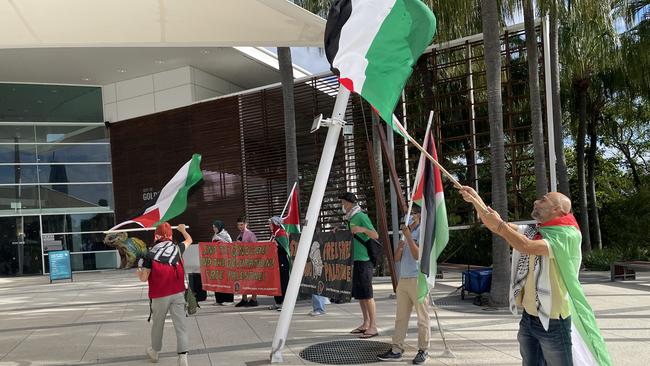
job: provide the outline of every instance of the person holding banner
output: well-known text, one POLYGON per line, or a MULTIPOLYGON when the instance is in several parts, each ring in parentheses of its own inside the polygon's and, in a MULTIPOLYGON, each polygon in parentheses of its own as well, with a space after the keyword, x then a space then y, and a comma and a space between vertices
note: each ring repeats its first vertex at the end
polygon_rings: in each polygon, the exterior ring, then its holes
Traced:
POLYGON ((282 294, 279 296, 274 296, 275 304, 269 307, 270 310, 274 310, 281 311, 284 298, 289 280, 290 274, 291 261, 290 256, 289 239, 288 235, 282 226, 283 222, 282 217, 274 216, 269 219, 269 227, 272 233, 271 240, 274 240, 277 246, 278 262, 282 294))
POLYGON ((182 234, 184 239, 179 246, 172 241, 172 229, 169 223, 164 222, 156 227, 154 238, 154 244, 148 252, 143 262, 143 266, 138 268, 137 274, 141 282, 148 282, 151 314, 149 318, 153 320, 151 331, 151 347, 147 348, 146 352, 152 362, 158 362, 159 354, 162 348, 162 340, 166 314, 170 313, 176 334, 177 342, 178 364, 182 366, 188 366, 188 337, 186 332, 185 293, 185 277, 182 259, 182 254, 193 241, 183 224, 178 225, 178 231, 182 234))
MULTIPOLYGON (((257 242, 256 235, 248 228, 248 224, 246 216, 242 216, 237 219, 237 226, 240 231, 240 233, 235 241, 242 242, 257 242)), ((246 294, 242 294, 242 298, 240 302, 235 305, 235 307, 254 307, 258 306, 257 297, 256 293, 251 295, 251 300, 249 301, 246 294)))
POLYGON ((367 214, 363 212, 358 204, 357 198, 355 193, 347 192, 339 197, 341 201, 344 218, 348 223, 349 228, 354 236, 353 241, 354 264, 353 269, 352 284, 352 296, 359 301, 363 316, 363 324, 351 331, 352 334, 359 334, 361 338, 371 338, 378 335, 376 323, 376 308, 373 296, 373 292, 372 281, 374 269, 366 248, 363 242, 367 241, 369 238, 378 239, 379 235, 375 230, 367 214))
POLYGON ((422 364, 427 360, 430 341, 430 321, 427 298, 422 304, 418 299, 417 291, 418 287, 417 283, 420 269, 419 260, 419 247, 418 243, 420 234, 420 208, 414 205, 409 225, 402 225, 402 232, 405 240, 400 241, 393 260, 400 265, 399 280, 396 291, 397 304, 395 322, 395 330, 392 340, 392 348, 376 357, 381 361, 401 361, 405 350, 404 342, 413 306, 416 310, 418 331, 418 352, 412 364, 422 364))
MULTIPOLYGON (((232 243, 232 240, 229 234, 225 229, 224 223, 220 220, 215 220, 213 223, 213 228, 214 234, 212 238, 212 242, 232 243)), ((221 306, 225 303, 230 303, 234 302, 234 294, 228 293, 215 292, 215 305, 221 306)))

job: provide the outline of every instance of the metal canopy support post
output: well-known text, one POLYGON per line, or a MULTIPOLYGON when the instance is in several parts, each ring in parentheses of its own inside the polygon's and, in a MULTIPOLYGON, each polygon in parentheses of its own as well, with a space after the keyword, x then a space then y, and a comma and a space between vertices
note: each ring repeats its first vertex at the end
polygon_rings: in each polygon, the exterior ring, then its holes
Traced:
POLYGON ((321 157, 319 166, 312 191, 303 229, 296 253, 281 313, 276 328, 271 350, 270 359, 272 363, 283 363, 282 351, 286 343, 289 328, 304 271, 314 232, 317 224, 321 206, 341 131, 344 124, 344 119, 350 92, 340 85, 331 119, 324 121, 328 126, 328 132, 321 157))

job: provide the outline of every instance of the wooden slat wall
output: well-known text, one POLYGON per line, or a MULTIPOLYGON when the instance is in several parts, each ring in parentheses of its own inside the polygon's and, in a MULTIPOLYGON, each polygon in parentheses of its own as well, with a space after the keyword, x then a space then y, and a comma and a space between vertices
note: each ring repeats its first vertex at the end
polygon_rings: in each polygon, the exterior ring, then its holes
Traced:
MULTIPOLYGON (((117 223, 133 217, 151 203, 142 200, 143 189, 151 188, 157 192, 193 153, 201 153, 204 178, 190 193, 187 212, 172 221, 176 223, 184 222, 191 226, 191 232, 196 240, 209 240, 211 236, 211 222, 217 218, 222 219, 233 238, 237 235, 236 220, 238 216, 247 215, 251 228, 261 240, 268 238, 270 234, 266 225, 268 218, 274 215, 280 215, 287 197, 286 166, 282 91, 279 86, 224 99, 220 99, 136 118, 111 125, 110 132, 117 223)), ((304 219, 326 135, 326 127, 311 135, 310 130, 314 116, 320 113, 330 117, 339 83, 334 76, 327 76, 313 79, 295 85, 296 124, 300 186, 301 217, 304 219)), ((348 188, 359 186, 356 176, 346 176, 346 160, 360 171, 367 171, 367 159, 365 155, 365 136, 358 133, 355 126, 355 135, 340 138, 319 218, 319 228, 325 230, 342 224, 342 214, 338 196, 348 188), (343 139, 350 141, 346 150, 343 139)), ((346 120, 360 123, 358 98, 350 98, 346 120)), ((358 190, 359 197, 363 200, 368 187, 358 190)), ((150 239, 151 234, 144 234, 143 239, 150 239)))
MULTIPOLYGON (((142 197, 143 189, 150 188, 157 192, 195 152, 203 156, 201 165, 205 179, 195 186, 189 195, 187 211, 172 222, 189 224, 194 240, 210 240, 212 233, 212 221, 218 218, 224 221, 229 232, 236 237, 236 218, 244 212, 239 136, 238 97, 233 97, 211 102, 197 104, 136 118, 111 125, 110 130, 114 190, 117 222, 132 218, 147 206, 142 197)), ((147 240, 151 239, 151 233, 141 236, 147 240)))

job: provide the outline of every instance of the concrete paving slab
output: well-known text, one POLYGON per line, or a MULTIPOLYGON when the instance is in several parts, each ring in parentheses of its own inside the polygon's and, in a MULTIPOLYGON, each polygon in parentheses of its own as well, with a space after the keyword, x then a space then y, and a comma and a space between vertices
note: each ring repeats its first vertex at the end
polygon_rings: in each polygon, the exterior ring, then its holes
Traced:
MULTIPOLYGON (((50 285, 47 277, 0 278, 0 366, 67 365, 138 365, 149 364, 144 352, 149 342, 150 325, 146 320, 149 308, 146 284, 138 282, 132 270, 75 274, 75 282, 58 282, 50 285)), ((434 295, 438 308, 438 314, 449 345, 457 357, 452 359, 439 357, 444 347, 433 318, 429 365, 521 365, 516 336, 519 318, 505 310, 474 306, 469 299, 462 301, 455 289, 460 283, 458 274, 453 274, 438 282, 434 295)), ((266 310, 264 305, 273 304, 272 297, 259 297, 261 307, 243 308, 211 306, 213 299, 203 302, 197 315, 189 318, 190 365, 267 365, 272 340, 279 312, 266 310)), ((608 272, 583 274, 585 292, 595 311, 615 365, 638 365, 650 343, 650 286, 650 277, 640 276, 637 281, 608 282, 608 272)), ((300 350, 320 342, 355 338, 349 331, 361 323, 361 311, 357 302, 329 305, 325 316, 309 317, 310 301, 300 301, 296 307, 284 356, 286 365, 313 364, 299 358, 300 350)), ((391 288, 389 280, 385 278, 375 280, 375 289, 380 336, 372 340, 390 343, 394 328, 395 300, 390 298, 391 288)), ((172 324, 169 318, 165 330, 160 365, 176 365, 176 342, 172 324)), ((408 365, 416 352, 417 337, 416 321, 413 315, 406 340, 407 348, 403 362, 381 364, 408 365)))

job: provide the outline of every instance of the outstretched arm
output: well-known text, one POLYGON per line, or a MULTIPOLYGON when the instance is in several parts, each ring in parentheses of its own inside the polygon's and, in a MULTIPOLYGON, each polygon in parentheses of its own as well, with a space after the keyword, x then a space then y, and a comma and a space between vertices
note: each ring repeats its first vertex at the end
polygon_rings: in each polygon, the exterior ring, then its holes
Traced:
POLYGON ((549 250, 546 241, 542 240, 533 240, 529 239, 524 235, 518 232, 516 226, 503 221, 497 212, 488 207, 486 211, 479 207, 479 202, 484 202, 473 188, 466 186, 460 187, 460 192, 464 200, 468 202, 473 203, 476 208, 480 218, 483 223, 489 230, 505 239, 510 246, 522 253, 528 254, 549 256, 549 250))

